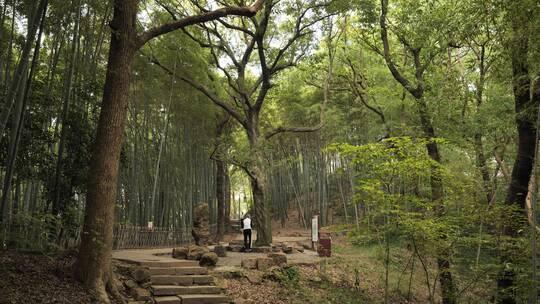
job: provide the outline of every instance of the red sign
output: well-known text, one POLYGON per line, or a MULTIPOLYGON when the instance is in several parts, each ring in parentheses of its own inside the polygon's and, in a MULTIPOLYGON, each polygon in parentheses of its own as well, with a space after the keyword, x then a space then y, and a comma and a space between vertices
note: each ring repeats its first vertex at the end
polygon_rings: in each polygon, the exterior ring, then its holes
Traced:
POLYGON ((331 239, 329 238, 320 238, 319 241, 317 251, 320 257, 331 257, 331 239))

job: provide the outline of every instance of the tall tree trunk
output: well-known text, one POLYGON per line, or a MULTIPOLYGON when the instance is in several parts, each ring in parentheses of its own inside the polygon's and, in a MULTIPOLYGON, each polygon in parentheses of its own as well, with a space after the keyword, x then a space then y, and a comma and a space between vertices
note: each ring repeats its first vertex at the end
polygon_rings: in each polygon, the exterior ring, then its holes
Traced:
POLYGON ((486 195, 487 203, 490 204, 494 194, 492 188, 489 170, 486 159, 482 136, 480 129, 479 113, 483 100, 483 95, 485 83, 486 71, 487 70, 485 62, 485 45, 481 45, 477 58, 479 62, 479 79, 477 83, 477 89, 475 97, 476 99, 476 121, 478 125, 476 126, 477 130, 474 135, 474 144, 477 162, 477 165, 480 171, 483 183, 484 191, 486 195))
MULTIPOLYGON (((228 171, 227 163, 220 159, 215 159, 216 167, 216 187, 217 209, 217 231, 215 241, 221 241, 226 231, 226 224, 230 224, 227 211, 227 204, 230 200, 229 196, 228 171)), ((216 136, 217 144, 218 146, 223 136, 230 118, 230 114, 227 114, 222 120, 218 122, 216 130, 216 136)))
POLYGON ((26 73, 31 50, 35 40, 38 27, 40 23, 39 21, 48 4, 48 0, 41 0, 33 12, 31 19, 29 23, 27 36, 16 71, 15 71, 13 80, 10 87, 5 101, 5 105, 0 116, 0 137, 2 137, 18 93, 24 81, 23 76, 26 73))
POLYGON ((501 264, 503 269, 497 282, 498 291, 497 298, 497 303, 511 304, 516 303, 515 285, 516 273, 514 268, 508 266, 512 266, 517 254, 520 254, 519 242, 517 239, 519 232, 526 225, 525 207, 529 184, 535 155, 536 127, 527 113, 537 113, 540 102, 540 81, 537 80, 531 97, 531 78, 529 72, 528 59, 529 49, 528 16, 524 13, 525 9, 521 7, 518 0, 515 6, 511 7, 512 37, 509 46, 511 57, 513 81, 513 90, 515 102, 515 118, 518 136, 517 152, 512 171, 509 187, 505 201, 505 205, 517 207, 513 213, 505 215, 507 224, 503 228, 503 234, 511 238, 508 244, 504 244, 501 254, 501 264))
MULTIPOLYGON (((0 5, 0 33, 0 41, 4 41, 4 22, 8 4, 6 0, 2 5, 0 5)), ((4 62, 3 58, 4 54, 3 50, 1 51, 0 52, 0 84, 2 83, 4 67, 4 62)))
POLYGON ((31 68, 28 77, 20 80, 24 82, 23 83, 17 96, 18 100, 14 117, 14 123, 12 127, 12 133, 9 146, 7 162, 6 166, 7 170, 4 180, 2 200, 0 210, 0 222, 2 222, 4 205, 6 204, 7 198, 5 194, 10 191, 11 183, 15 167, 15 162, 17 157, 19 144, 24 124, 27 103, 31 92, 31 86, 34 73, 36 69, 39 58, 41 43, 40 39, 43 32, 43 29, 46 12, 46 6, 42 13, 41 11, 39 33, 34 50, 31 68))
MULTIPOLYGON (((440 278, 439 279, 442 291, 443 300, 443 304, 451 304, 456 303, 456 292, 450 268, 450 253, 446 250, 438 253, 437 262, 440 274, 440 278)), ((435 205, 435 212, 437 217, 442 217, 445 213, 443 202, 443 183, 439 173, 437 172, 437 168, 432 168, 430 179, 430 184, 432 193, 430 198, 435 205)), ((425 136, 429 139, 434 139, 436 136, 434 128, 429 117, 427 105, 424 99, 421 97, 417 99, 417 101, 419 107, 420 119, 425 136)), ((425 145, 431 159, 438 163, 441 163, 441 158, 437 142, 431 141, 425 145)))
MULTIPOLYGON (((388 0, 381 0, 381 13, 380 17, 381 39, 383 46, 383 56, 386 62, 388 68, 395 80, 397 81, 415 98, 424 135, 430 141, 426 145, 427 152, 431 159, 438 163, 441 163, 441 158, 437 143, 431 140, 435 138, 435 131, 424 95, 424 72, 428 65, 421 64, 421 48, 416 48, 406 47, 415 60, 413 62, 415 70, 414 79, 416 83, 415 85, 411 82, 401 73, 391 58, 390 46, 387 29, 386 22, 388 10, 388 0)), ((440 274, 439 280, 441 285, 442 297, 443 304, 452 304, 456 303, 456 292, 455 287, 450 269, 450 255, 448 250, 441 250, 437 256, 437 262, 440 274)), ((443 182, 437 168, 433 167, 430 175, 431 199, 434 205, 436 218, 444 216, 445 212, 443 201, 443 182)), ((406 46, 411 44, 405 43, 406 46)))
POLYGON ((216 185, 217 207, 217 230, 216 234, 215 241, 218 242, 222 240, 225 232, 225 215, 226 188, 226 182, 227 166, 225 162, 217 159, 216 164, 216 185))
POLYGON ((67 76, 64 85, 63 99, 62 108, 60 114, 60 120, 57 124, 61 124, 59 145, 55 172, 54 191, 55 191, 54 200, 52 206, 52 215, 57 216, 65 211, 65 202, 61 204, 62 197, 60 188, 64 186, 60 182, 62 170, 64 149, 67 132, 67 121, 72 93, 74 74, 77 56, 76 53, 79 37, 79 23, 81 14, 80 11, 80 3, 76 8, 76 14, 77 14, 73 31, 73 39, 70 53, 71 57, 69 66, 66 73, 67 76))
MULTIPOLYGON (((5 166, 6 167, 6 171, 4 176, 2 192, 0 212, 0 222, 4 223, 4 213, 9 199, 12 181, 15 167, 15 163, 18 145, 17 134, 19 134, 20 127, 22 122, 21 119, 23 117, 24 109, 24 93, 20 91, 17 97, 15 112, 13 116, 13 123, 10 134, 11 139, 9 143, 8 149, 8 153, 5 166)), ((23 82, 23 91, 25 87, 25 82, 23 82)), ((5 215, 9 218, 9 214, 5 215)), ((22 76, 25 78, 26 74, 22 76)))
POLYGON ((18 1, 14 0, 12 2, 12 13, 10 29, 10 38, 7 55, 5 67, 4 88, 4 92, 7 94, 10 81, 10 74, 11 64, 13 53, 13 46, 15 38, 14 34, 15 32, 16 7, 17 2, 18 1))
POLYGON ((263 172, 259 167, 253 166, 250 170, 250 181, 253 199, 255 222, 255 229, 257 232, 256 246, 266 246, 272 244, 271 217, 269 208, 265 194, 267 193, 265 176, 263 172))
POLYGON ((265 196, 267 193, 266 177, 264 169, 264 157, 259 136, 258 123, 258 114, 256 114, 251 116, 251 123, 248 124, 247 133, 249 141, 252 160, 252 164, 248 170, 248 174, 252 190, 255 224, 255 229, 257 232, 257 236, 256 245, 261 246, 272 244, 271 210, 269 206, 268 200, 265 196))
POLYGON ((232 232, 231 217, 231 186, 229 170, 228 169, 226 165, 224 172, 224 205, 224 218, 225 232, 232 232))
POLYGON ((85 218, 76 266, 76 272, 86 288, 96 291, 100 301, 104 303, 110 303, 105 289, 113 290, 112 273, 110 262, 115 208, 119 158, 122 144, 129 89, 131 67, 136 49, 133 44, 136 33, 137 0, 114 1, 114 14, 111 24, 112 31, 107 70, 101 111, 91 159, 88 181, 85 218))

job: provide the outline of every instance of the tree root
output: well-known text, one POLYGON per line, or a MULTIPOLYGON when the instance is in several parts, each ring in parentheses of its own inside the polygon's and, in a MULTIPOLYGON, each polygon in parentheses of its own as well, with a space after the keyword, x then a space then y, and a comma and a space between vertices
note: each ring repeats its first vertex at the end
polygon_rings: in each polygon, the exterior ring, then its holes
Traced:
POLYGON ((118 281, 113 271, 112 270, 112 266, 109 274, 109 278, 107 284, 106 283, 107 290, 112 298, 118 303, 121 303, 126 304, 127 302, 118 290, 116 282, 118 281))

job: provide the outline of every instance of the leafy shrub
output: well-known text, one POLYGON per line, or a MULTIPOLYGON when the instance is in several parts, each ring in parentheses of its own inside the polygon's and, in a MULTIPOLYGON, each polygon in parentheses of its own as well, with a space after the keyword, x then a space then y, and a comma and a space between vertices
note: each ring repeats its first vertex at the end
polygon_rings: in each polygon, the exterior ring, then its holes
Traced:
POLYGON ((290 287, 298 286, 300 281, 300 273, 297 267, 293 266, 285 266, 287 267, 278 268, 272 271, 267 277, 273 280, 278 282, 284 286, 292 286, 290 287))

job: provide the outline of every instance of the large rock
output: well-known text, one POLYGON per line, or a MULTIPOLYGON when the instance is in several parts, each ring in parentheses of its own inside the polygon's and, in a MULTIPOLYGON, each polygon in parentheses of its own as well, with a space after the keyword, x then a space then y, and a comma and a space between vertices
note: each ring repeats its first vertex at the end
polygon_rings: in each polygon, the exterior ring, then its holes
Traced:
POLYGON ((227 251, 236 252, 241 252, 243 248, 243 246, 231 245, 227 246, 226 249, 227 251))
POLYGON ((203 254, 200 260, 199 265, 202 266, 208 266, 212 267, 216 265, 218 261, 218 257, 216 253, 212 252, 208 252, 208 253, 203 254))
POLYGON ((194 245, 191 245, 187 247, 188 250, 187 255, 187 259, 190 260, 200 260, 201 258, 204 254, 209 252, 209 249, 206 247, 194 245))
POLYGON ((247 258, 242 260, 241 265, 243 268, 250 269, 256 269, 257 267, 257 259, 255 258, 247 258))
POLYGON ((131 290, 131 294, 133 298, 138 301, 149 301, 151 300, 151 296, 149 291, 147 289, 141 288, 135 288, 131 290))
POLYGON ((187 259, 188 254, 188 250, 189 251, 187 247, 181 247, 177 248, 174 248, 172 253, 172 257, 178 259, 187 259))
POLYGON ((246 277, 250 283, 255 284, 261 284, 263 280, 263 276, 262 273, 254 271, 255 272, 250 272, 246 274, 246 277))
POLYGON ((268 269, 272 266, 273 266, 273 260, 272 258, 268 258, 262 257, 264 258, 257 258, 257 269, 261 271, 264 271, 268 269))
POLYGON ((294 253, 294 248, 291 246, 287 244, 283 244, 282 247, 283 252, 287 254, 291 254, 294 253))
POLYGON ((138 285, 134 280, 128 280, 124 282, 124 286, 128 289, 133 289, 139 286, 138 285))
POLYGON ((272 248, 269 246, 262 246, 260 247, 256 247, 252 248, 252 252, 257 253, 267 253, 272 252, 272 248))
POLYGON ((209 229, 209 215, 208 204, 204 203, 198 203, 193 210, 193 219, 194 219, 192 231, 192 235, 196 244, 200 246, 204 246, 208 245, 210 232, 209 229))
POLYGON ((308 250, 311 250, 312 248, 312 242, 309 240, 304 240, 302 241, 298 241, 297 244, 298 246, 308 250))
POLYGON ((269 252, 268 257, 271 258, 274 266, 283 266, 287 265, 287 258, 285 254, 283 253, 270 253, 269 252))
POLYGON ((239 246, 243 247, 244 245, 244 244, 243 240, 232 240, 229 242, 229 246, 239 246))
POLYGON ((213 250, 219 258, 220 257, 225 257, 227 256, 226 249, 224 246, 220 245, 216 245, 213 250))
POLYGON ((136 267, 132 272, 132 277, 136 282, 141 283, 145 282, 149 280, 151 275, 148 269, 141 267, 136 267))
POLYGON ((273 245, 272 248, 272 252, 279 253, 277 252, 282 252, 282 245, 280 244, 278 245, 273 245))

